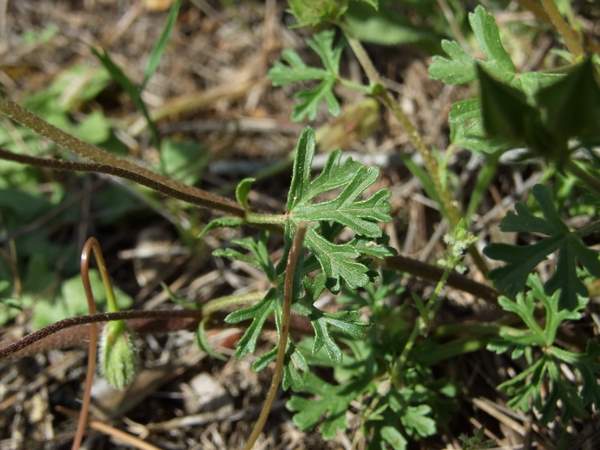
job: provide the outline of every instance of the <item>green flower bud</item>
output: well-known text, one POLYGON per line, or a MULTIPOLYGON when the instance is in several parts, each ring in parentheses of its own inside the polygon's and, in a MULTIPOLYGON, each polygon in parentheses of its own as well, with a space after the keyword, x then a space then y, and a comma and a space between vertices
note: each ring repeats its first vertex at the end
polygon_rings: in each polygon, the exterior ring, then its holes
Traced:
POLYGON ((113 387, 117 389, 124 389, 132 382, 135 376, 137 367, 137 352, 134 346, 132 337, 127 328, 123 320, 109 321, 102 331, 99 356, 100 358, 100 369, 102 374, 113 387))

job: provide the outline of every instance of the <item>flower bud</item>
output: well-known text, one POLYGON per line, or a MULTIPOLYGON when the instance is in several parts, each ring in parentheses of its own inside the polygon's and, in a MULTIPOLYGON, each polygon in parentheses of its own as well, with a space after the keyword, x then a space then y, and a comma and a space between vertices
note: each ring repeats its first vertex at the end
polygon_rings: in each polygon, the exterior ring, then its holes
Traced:
POLYGON ((134 346, 132 337, 127 328, 123 320, 108 322, 102 332, 100 343, 100 353, 99 351, 101 373, 114 388, 119 389, 125 389, 132 381, 135 376, 137 367, 137 352, 134 346))

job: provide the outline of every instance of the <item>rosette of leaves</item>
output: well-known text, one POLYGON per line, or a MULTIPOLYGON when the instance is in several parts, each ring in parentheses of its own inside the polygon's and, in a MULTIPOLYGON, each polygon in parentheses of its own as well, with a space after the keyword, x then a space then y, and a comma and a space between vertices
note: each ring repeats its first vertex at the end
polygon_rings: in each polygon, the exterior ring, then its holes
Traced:
POLYGON ((469 16, 469 21, 475 37, 485 58, 479 59, 469 54, 455 41, 442 40, 442 47, 447 56, 435 56, 429 68, 430 77, 451 85, 463 85, 479 80, 480 93, 478 97, 460 101, 453 105, 449 117, 452 143, 460 147, 487 154, 500 153, 517 146, 526 146, 534 154, 561 166, 570 157, 569 141, 576 138, 581 143, 597 141, 600 136, 600 88, 595 78, 592 60, 588 59, 581 63, 559 71, 549 72, 518 72, 509 54, 502 43, 500 33, 493 16, 479 5, 469 16))
POLYGON ((557 345, 556 339, 559 328, 568 320, 578 320, 587 303, 586 298, 578 297, 577 303, 572 309, 563 309, 558 304, 559 290, 551 295, 546 294, 538 275, 530 275, 527 281, 528 291, 517 295, 514 300, 502 296, 499 301, 501 307, 506 311, 517 315, 527 328, 501 328, 499 339, 488 345, 488 349, 500 354, 509 352, 512 359, 525 359, 526 363, 524 370, 499 386, 500 390, 507 394, 509 398, 508 405, 524 411, 530 411, 532 406, 540 412, 542 422, 548 422, 560 414, 562 419, 567 420, 572 417, 584 417, 586 409, 592 404, 600 407, 600 388, 596 382, 600 369, 598 359, 600 352, 598 344, 590 342, 585 351, 580 353, 567 350, 557 345), (576 383, 566 377, 560 365, 568 365, 576 377, 576 383), (543 308, 545 317, 542 323, 536 316, 536 312, 539 307, 543 308))
MULTIPOLYGON (((311 179, 311 166, 315 150, 315 134, 311 128, 306 128, 302 133, 296 146, 292 177, 285 214, 277 216, 261 215, 261 223, 284 224, 284 253, 278 264, 272 261, 268 251, 266 233, 256 238, 245 238, 232 241, 236 248, 216 250, 215 255, 246 262, 261 270, 273 286, 257 304, 231 312, 224 320, 228 323, 251 322, 236 346, 236 356, 241 357, 253 353, 265 323, 273 316, 277 330, 281 327, 283 290, 287 256, 295 231, 301 224, 307 228, 304 244, 305 253, 298 263, 293 308, 296 313, 307 315, 315 332, 312 354, 324 348, 330 360, 339 362, 343 354, 335 339, 335 334, 359 338, 364 336, 366 325, 356 311, 323 312, 313 305, 326 288, 335 293, 345 286, 351 289, 366 287, 375 273, 368 267, 371 259, 390 255, 391 251, 379 242, 384 238, 379 223, 389 221, 389 191, 385 188, 365 197, 365 192, 377 179, 379 172, 351 159, 344 159, 341 151, 333 152, 319 175, 311 179), (338 238, 344 230, 350 230, 354 236, 343 242, 338 238)), ((290 338, 284 377, 283 386, 300 387, 308 369, 304 352, 298 349, 290 338)), ((276 355, 276 346, 255 360, 254 368, 258 370, 266 366, 276 355)), ((237 200, 247 208, 248 180, 242 180, 243 187, 237 190, 237 200)), ((220 219, 216 226, 235 226, 241 223, 220 219)), ((248 214, 248 220, 255 216, 248 214)))

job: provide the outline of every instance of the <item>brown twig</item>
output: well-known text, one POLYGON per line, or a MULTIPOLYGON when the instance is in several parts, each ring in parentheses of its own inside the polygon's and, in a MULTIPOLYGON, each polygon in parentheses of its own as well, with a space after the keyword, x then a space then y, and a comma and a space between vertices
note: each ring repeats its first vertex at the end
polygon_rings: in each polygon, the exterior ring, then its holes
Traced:
POLYGON ((291 305, 293 300, 294 282, 296 268, 301 252, 306 230, 305 226, 301 223, 295 233, 293 242, 289 252, 285 271, 284 288, 284 298, 282 312, 281 329, 279 335, 278 345, 275 368, 270 387, 264 402, 262 409, 243 450, 251 450, 263 429, 270 412, 281 382, 283 372, 286 349, 290 326, 291 305))
POLYGON ((549 19, 557 31, 562 36, 569 51, 571 53, 577 58, 578 58, 584 55, 584 51, 581 38, 578 32, 569 25, 564 19, 560 13, 554 1, 555 0, 541 0, 541 3, 549 19))
MULTIPOLYGON (((130 434, 115 428, 107 424, 97 420, 89 420, 89 427, 95 430, 103 433, 122 443, 132 446, 140 450, 161 450, 160 448, 146 442, 130 434)), ((60 412, 69 416, 75 417, 77 415, 76 411, 71 410, 59 405, 55 408, 60 412)))

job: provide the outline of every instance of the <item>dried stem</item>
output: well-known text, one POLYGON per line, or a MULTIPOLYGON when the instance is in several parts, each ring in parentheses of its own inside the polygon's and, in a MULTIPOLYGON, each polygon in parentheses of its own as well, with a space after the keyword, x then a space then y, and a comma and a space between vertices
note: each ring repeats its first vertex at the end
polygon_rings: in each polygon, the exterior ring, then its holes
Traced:
MULTIPOLYGON (((159 450, 161 449, 125 432, 115 428, 105 423, 95 420, 91 420, 89 423, 90 428, 94 429, 111 437, 115 440, 141 450, 159 450)), ((70 416, 76 416, 77 412, 59 405, 55 408, 60 412, 70 416)))
MULTIPOLYGON (((232 200, 179 182, 159 174, 126 160, 117 157, 106 151, 85 142, 57 128, 8 99, 0 97, 0 112, 11 119, 49 139, 60 147, 72 152, 83 158, 93 161, 97 166, 84 165, 63 162, 53 167, 63 170, 78 170, 102 172, 126 178, 171 196, 197 205, 242 217, 244 216, 244 209, 232 200)), ((4 150, 0 157, 29 164, 40 165, 40 158, 35 158, 12 154, 10 155, 4 150)), ((51 167, 50 163, 46 163, 46 167, 51 167)))
POLYGON ((561 15, 554 1, 555 0, 541 0, 541 3, 548 17, 555 28, 562 36, 569 51, 571 53, 577 58, 578 58, 584 55, 584 49, 578 32, 567 23, 561 15))
POLYGON ((270 387, 264 402, 262 409, 245 446, 243 450, 251 450, 263 429, 275 399, 282 378, 287 342, 290 326, 291 306, 293 299, 294 283, 296 268, 301 252, 306 229, 305 225, 301 224, 297 228, 288 257, 285 271, 284 290, 284 296, 282 316, 275 367, 270 387))

